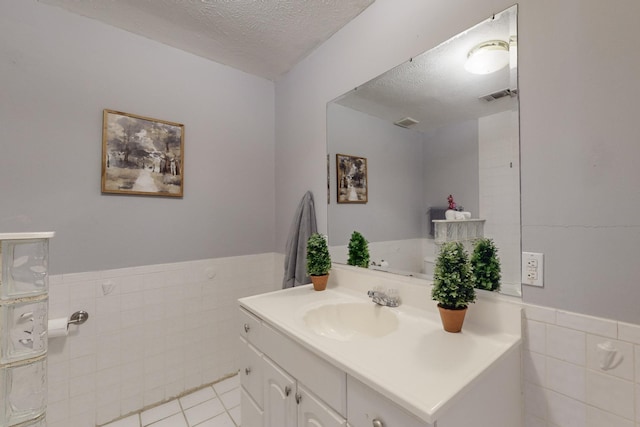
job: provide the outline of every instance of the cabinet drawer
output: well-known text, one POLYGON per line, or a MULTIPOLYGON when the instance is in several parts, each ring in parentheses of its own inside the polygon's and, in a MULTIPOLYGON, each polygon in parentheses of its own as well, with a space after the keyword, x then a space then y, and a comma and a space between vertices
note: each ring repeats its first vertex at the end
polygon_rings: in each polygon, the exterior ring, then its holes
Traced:
POLYGON ((240 308, 240 335, 253 345, 259 348, 261 347, 261 335, 262 323, 259 318, 250 313, 244 309, 240 308))
POLYGON ((346 374, 342 371, 285 336, 267 324, 263 324, 262 333, 262 344, 261 351, 299 382, 311 390, 334 410, 346 418, 346 374))
POLYGON ((240 339, 244 346, 242 352, 243 355, 240 370, 240 378, 242 386, 258 405, 261 408, 263 408, 263 389, 264 367, 264 361, 260 352, 243 338, 240 339))
POLYGON ((251 397, 243 387, 241 393, 241 417, 243 426, 250 427, 263 427, 263 412, 261 408, 255 403, 251 397))
POLYGON ((350 376, 347 376, 347 406, 348 419, 350 427, 372 427, 374 420, 380 420, 382 427, 433 427, 435 426, 419 419, 398 405, 392 402, 382 395, 350 376))

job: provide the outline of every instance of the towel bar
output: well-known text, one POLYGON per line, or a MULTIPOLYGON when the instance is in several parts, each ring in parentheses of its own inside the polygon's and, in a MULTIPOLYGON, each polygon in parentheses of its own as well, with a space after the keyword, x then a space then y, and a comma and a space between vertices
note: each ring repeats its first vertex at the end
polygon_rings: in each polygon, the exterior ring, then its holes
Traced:
POLYGON ((74 324, 79 325, 84 323, 88 320, 89 316, 89 314, 85 311, 81 310, 72 314, 70 318, 69 319, 68 324, 74 324))

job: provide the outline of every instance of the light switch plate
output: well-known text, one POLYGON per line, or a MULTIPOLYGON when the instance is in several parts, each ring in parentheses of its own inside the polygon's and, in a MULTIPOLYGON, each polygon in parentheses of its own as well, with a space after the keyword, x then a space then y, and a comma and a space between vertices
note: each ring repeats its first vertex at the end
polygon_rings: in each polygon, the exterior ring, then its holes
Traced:
POLYGON ((522 284, 532 286, 543 287, 544 268, 543 257, 543 253, 523 252, 522 255, 522 284))

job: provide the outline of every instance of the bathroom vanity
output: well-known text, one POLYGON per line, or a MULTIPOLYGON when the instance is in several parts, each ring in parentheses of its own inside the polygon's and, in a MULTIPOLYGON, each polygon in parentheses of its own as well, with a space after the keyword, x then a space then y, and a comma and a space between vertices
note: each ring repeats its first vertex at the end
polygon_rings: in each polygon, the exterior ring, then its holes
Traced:
POLYGON ((240 377, 242 385, 242 423, 244 427, 337 426, 364 427, 469 427, 522 426, 520 377, 521 313, 519 304, 504 297, 483 293, 469 310, 462 333, 452 334, 443 331, 434 301, 430 300, 430 287, 407 278, 345 266, 334 266, 327 291, 315 292, 310 285, 244 298, 239 301, 242 320, 239 324, 243 349, 240 377), (395 289, 401 300, 399 308, 376 305, 366 295, 371 288, 395 289))

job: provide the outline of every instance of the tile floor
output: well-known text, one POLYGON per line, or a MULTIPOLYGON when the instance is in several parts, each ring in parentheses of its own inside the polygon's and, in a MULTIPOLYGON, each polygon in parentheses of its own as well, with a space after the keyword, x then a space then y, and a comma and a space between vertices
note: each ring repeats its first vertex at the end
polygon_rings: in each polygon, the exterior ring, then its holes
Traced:
POLYGON ((139 413, 108 424, 102 427, 221 427, 240 427, 240 383, 238 375, 217 383, 200 389, 192 393, 139 413))

